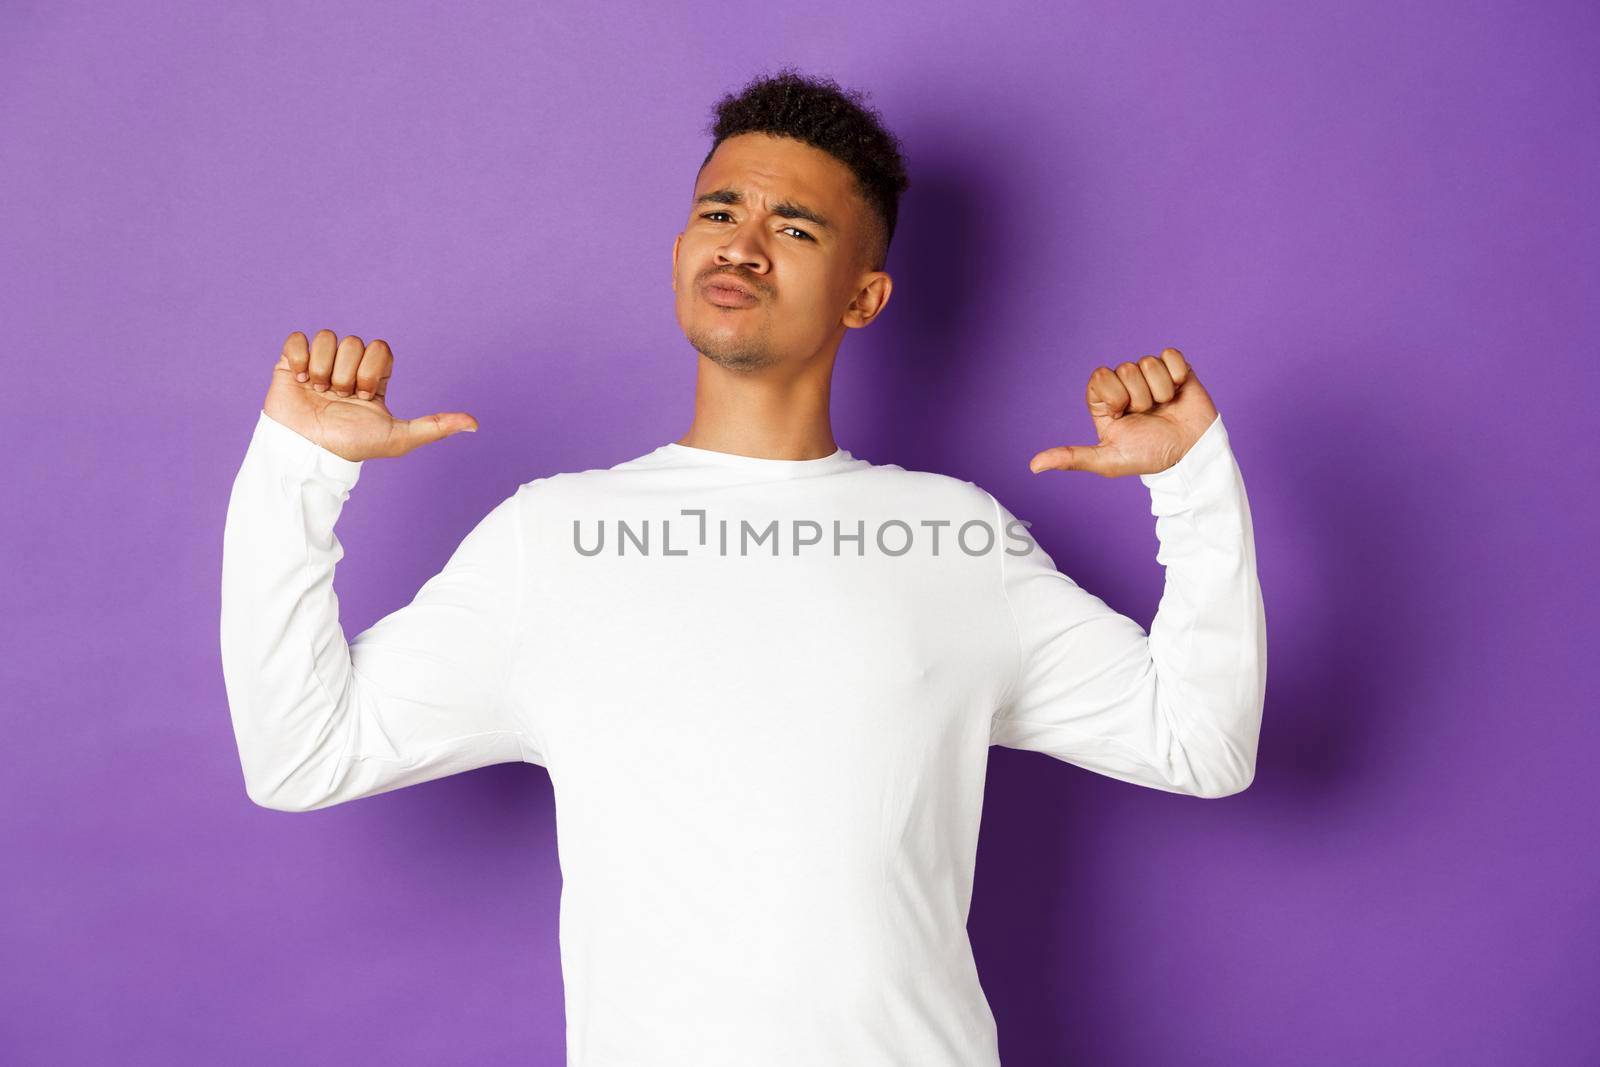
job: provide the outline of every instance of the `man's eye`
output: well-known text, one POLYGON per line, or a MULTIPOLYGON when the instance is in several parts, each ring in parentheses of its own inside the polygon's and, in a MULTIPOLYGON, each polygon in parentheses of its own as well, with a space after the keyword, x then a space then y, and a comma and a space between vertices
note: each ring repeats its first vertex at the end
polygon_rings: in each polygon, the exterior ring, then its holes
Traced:
MULTIPOLYGON (((727 217, 729 213, 722 211, 713 211, 700 214, 700 218, 716 221, 715 216, 720 216, 727 217)), ((803 239, 808 240, 814 240, 814 237, 805 231, 793 226, 787 226, 782 229, 792 230, 803 239)))

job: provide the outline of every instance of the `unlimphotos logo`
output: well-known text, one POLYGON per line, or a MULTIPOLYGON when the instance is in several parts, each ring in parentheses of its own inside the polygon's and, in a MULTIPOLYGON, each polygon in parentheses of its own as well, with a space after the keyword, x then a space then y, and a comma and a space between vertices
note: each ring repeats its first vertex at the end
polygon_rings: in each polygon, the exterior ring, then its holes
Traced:
POLYGON ((578 518, 572 521, 574 550, 583 556, 686 556, 708 548, 723 556, 826 554, 866 556, 869 548, 888 557, 902 557, 920 545, 935 557, 953 549, 971 557, 988 554, 1004 543, 1004 552, 1015 557, 1029 554, 1034 546, 1026 520, 1014 519, 1007 523, 1003 539, 992 523, 978 518, 956 525, 950 519, 882 520, 870 532, 864 519, 848 524, 833 518, 829 527, 815 520, 794 518, 757 524, 741 517, 735 525, 727 519, 710 520, 705 509, 685 508, 678 513, 695 521, 674 526, 674 519, 596 519, 587 524, 578 518))

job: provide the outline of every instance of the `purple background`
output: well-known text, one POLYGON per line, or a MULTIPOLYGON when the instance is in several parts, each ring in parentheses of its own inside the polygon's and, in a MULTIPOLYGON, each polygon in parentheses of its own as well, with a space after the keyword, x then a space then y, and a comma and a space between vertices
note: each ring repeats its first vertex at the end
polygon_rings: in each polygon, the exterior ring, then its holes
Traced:
POLYGON ((1041 755, 993 749, 971 930, 1006 1064, 1579 1063, 1600 1057, 1593 662, 1595 583, 1598 11, 1594 4, 1041 3, 935 7, 893 1, 794 5, 157 5, 7 4, 0 18, 0 148, 6 403, 4 858, 0 1058, 12 1063, 561 1063, 563 1041, 552 793, 543 768, 502 765, 305 816, 266 811, 245 797, 216 648, 221 531, 227 496, 286 333, 328 327, 395 346, 395 412, 471 411, 484 430, 368 467, 342 518, 338 589, 348 636, 404 604, 478 518, 522 480, 629 459, 685 432, 696 360, 673 319, 669 264, 716 96, 786 62, 866 90, 904 141, 913 180, 889 263, 896 294, 880 322, 847 338, 835 374, 834 434, 859 456, 974 479, 1027 519, 1064 571, 1147 625, 1162 588, 1147 497, 1137 480, 1026 471, 1036 449, 1092 440, 1082 389, 1093 367, 1180 346, 1224 412, 1251 495, 1270 630, 1268 706, 1255 785, 1235 798, 1202 802, 1101 778, 1041 755))

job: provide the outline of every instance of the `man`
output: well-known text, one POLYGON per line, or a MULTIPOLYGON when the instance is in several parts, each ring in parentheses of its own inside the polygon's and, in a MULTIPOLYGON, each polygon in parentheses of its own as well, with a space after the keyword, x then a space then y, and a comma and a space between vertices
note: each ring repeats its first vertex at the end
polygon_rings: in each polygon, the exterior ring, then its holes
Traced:
POLYGON ((829 427, 829 380, 841 338, 882 314, 893 286, 883 267, 905 178, 896 143, 855 93, 786 71, 723 99, 672 260, 677 319, 699 356, 694 417, 682 438, 614 466, 532 479, 491 510, 411 603, 345 643, 331 578, 342 551, 333 528, 365 459, 397 456, 478 424, 465 412, 399 420, 383 402, 395 357, 384 341, 294 332, 285 344, 231 498, 225 534, 221 652, 248 796, 266 808, 307 812, 501 761, 541 763, 553 780, 563 889, 559 919, 571 1067, 977 1066, 998 1064, 995 1027, 965 933, 989 745, 1033 750, 1130 783, 1207 798, 1237 793, 1252 781, 1264 697, 1265 631, 1247 498, 1221 419, 1184 355, 1172 348, 1092 374, 1086 396, 1099 444, 1043 449, 1031 468, 1139 476, 1149 488, 1167 586, 1149 633, 1064 576, 997 499, 969 481, 860 460, 836 444, 829 427))

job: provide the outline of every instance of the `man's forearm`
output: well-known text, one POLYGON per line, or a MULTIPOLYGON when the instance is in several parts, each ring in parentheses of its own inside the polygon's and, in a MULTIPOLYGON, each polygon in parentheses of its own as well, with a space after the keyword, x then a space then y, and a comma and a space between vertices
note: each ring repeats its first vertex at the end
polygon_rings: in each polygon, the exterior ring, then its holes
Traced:
POLYGON ((1165 568, 1164 592, 1148 633, 1158 679, 1157 701, 1177 732, 1201 787, 1212 796, 1241 791, 1253 780, 1265 696, 1266 642, 1264 602, 1259 582, 1251 517, 1243 479, 1227 445, 1227 431, 1220 418, 1194 447, 1193 461, 1141 479, 1150 491, 1159 544, 1157 559, 1165 568))
POLYGON ((339 623, 332 571, 343 550, 332 530, 361 466, 319 448, 262 413, 231 491, 224 531, 220 638, 224 678, 248 796, 257 804, 284 810, 307 810, 323 802, 349 731, 347 689, 351 671, 348 647, 339 623))

